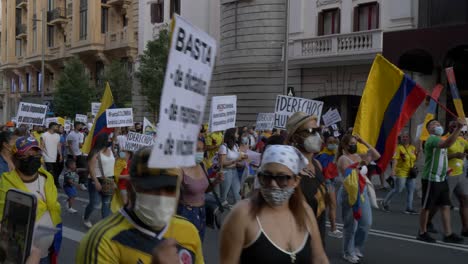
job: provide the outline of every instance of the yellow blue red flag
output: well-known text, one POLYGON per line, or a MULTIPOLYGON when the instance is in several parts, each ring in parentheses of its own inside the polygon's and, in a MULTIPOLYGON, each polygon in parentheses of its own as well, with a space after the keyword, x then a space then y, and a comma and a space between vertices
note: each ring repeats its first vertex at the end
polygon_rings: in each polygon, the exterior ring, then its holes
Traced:
POLYGON ((353 212, 353 216, 357 221, 362 217, 361 203, 363 200, 363 192, 366 185, 366 181, 365 176, 362 175, 358 169, 359 163, 354 163, 349 166, 345 171, 343 185, 348 195, 348 203, 352 208, 353 212))
POLYGON ((436 111, 437 107, 437 104, 436 99, 437 101, 443 89, 443 85, 439 84, 434 88, 429 104, 425 118, 422 128, 421 134, 419 140, 422 141, 426 141, 430 134, 429 133, 426 128, 427 123, 435 118, 436 111))
POLYGON ((453 67, 448 67, 450 68, 446 68, 446 73, 447 77, 450 87, 454 105, 456 109, 457 114, 459 118, 465 118, 465 115, 463 106, 462 102, 457 86, 454 72, 453 67))
MULTIPOLYGON (((384 170, 386 168, 393 156, 396 148, 397 140, 399 134, 419 106, 424 100, 426 96, 426 91, 417 84, 402 71, 378 53, 371 68, 361 101, 355 123, 353 133, 360 135, 366 141, 377 149, 381 156, 378 162, 379 167, 384 170)), ((359 145, 359 152, 365 152, 364 146, 359 145)))

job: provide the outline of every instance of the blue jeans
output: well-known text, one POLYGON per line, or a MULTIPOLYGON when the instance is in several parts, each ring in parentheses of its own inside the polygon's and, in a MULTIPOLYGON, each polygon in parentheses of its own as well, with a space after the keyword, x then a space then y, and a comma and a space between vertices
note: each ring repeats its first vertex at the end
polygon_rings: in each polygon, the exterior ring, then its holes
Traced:
POLYGON ((111 212, 110 208, 112 196, 103 195, 102 193, 97 191, 95 187, 94 181, 92 179, 88 179, 88 184, 89 202, 85 210, 84 219, 84 220, 88 220, 90 216, 95 209, 99 209, 99 205, 101 202, 101 213, 103 219, 111 214, 111 212))
POLYGON ((182 204, 179 203, 177 211, 177 214, 184 217, 190 221, 197 229, 198 230, 201 241, 203 242, 205 232, 206 224, 206 213, 205 206, 198 207, 194 207, 182 204))
POLYGON ((416 188, 416 180, 398 176, 396 176, 395 179, 395 183, 394 187, 386 196, 384 200, 384 205, 389 205, 391 201, 395 194, 400 193, 402 192, 406 185, 407 196, 406 205, 406 209, 409 210, 413 210, 413 200, 414 192, 416 188))
POLYGON ((46 256, 46 257, 40 259, 40 260, 39 264, 49 264, 51 263, 50 258, 50 256, 46 256))
POLYGON ((229 191, 232 191, 234 198, 236 204, 241 198, 240 197, 240 182, 237 170, 236 168, 227 168, 223 170, 224 176, 224 180, 220 185, 220 199, 223 204, 227 199, 227 198, 229 191))
POLYGON ((355 220, 353 216, 353 212, 352 208, 349 204, 348 199, 348 195, 345 189, 342 186, 339 191, 339 202, 342 208, 343 225, 343 250, 344 254, 351 255, 355 256, 355 249, 357 249, 363 253, 363 248, 368 236, 369 230, 372 224, 372 211, 367 192, 367 188, 365 188, 363 193, 364 197, 364 202, 361 201, 361 212, 362 214, 360 220, 355 220))

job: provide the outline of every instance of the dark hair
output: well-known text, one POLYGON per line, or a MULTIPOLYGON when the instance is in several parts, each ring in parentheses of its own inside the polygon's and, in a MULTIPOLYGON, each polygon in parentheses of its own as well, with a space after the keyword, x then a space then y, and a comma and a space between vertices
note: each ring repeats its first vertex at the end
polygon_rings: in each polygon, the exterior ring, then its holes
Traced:
POLYGON ((82 125, 84 124, 81 122, 76 121, 75 123, 74 121, 74 128, 76 129, 77 126, 82 125))
POLYGON ((51 122, 51 124, 50 122, 48 128, 50 129, 54 127, 52 126, 56 126, 59 124, 55 122, 51 122))
POLYGON ((236 128, 231 128, 227 130, 226 131, 224 137, 224 142, 227 146, 228 148, 232 150, 234 147, 236 143, 236 128))
POLYGON ((11 132, 7 131, 2 131, 4 132, 0 132, 0 151, 3 150, 3 143, 7 143, 8 144, 11 139, 13 134, 11 132))
MULTIPOLYGON (((304 195, 301 190, 300 184, 298 184, 294 191, 289 200, 289 208, 293 215, 297 225, 303 230, 307 229, 306 219, 307 219, 306 209, 304 205, 305 201, 304 195)), ((252 195, 250 199, 252 204, 250 211, 250 216, 254 219, 261 211, 267 204, 264 198, 261 194, 259 190, 255 190, 252 195)))
POLYGON ((76 161, 73 159, 67 159, 65 163, 66 168, 71 168, 69 167, 73 164, 76 164, 76 161))
POLYGON ((103 134, 98 135, 90 152, 88 156, 88 161, 91 160, 94 156, 95 155, 107 147, 109 138, 109 135, 105 133, 101 133, 103 134))
POLYGON ((437 119, 433 119, 429 120, 426 124, 426 129, 427 131, 429 126, 433 121, 437 121, 437 119))
POLYGON ((19 128, 15 129, 14 134, 15 136, 19 137, 23 137, 28 135, 28 129, 25 127, 20 126, 19 128))
POLYGON ((265 149, 267 146, 274 145, 284 145, 284 138, 282 136, 278 135, 273 135, 268 138, 266 142, 265 149))
POLYGON ((338 160, 344 153, 345 147, 349 146, 350 141, 354 138, 354 136, 350 134, 345 134, 342 139, 340 143, 338 148, 336 160, 338 160))

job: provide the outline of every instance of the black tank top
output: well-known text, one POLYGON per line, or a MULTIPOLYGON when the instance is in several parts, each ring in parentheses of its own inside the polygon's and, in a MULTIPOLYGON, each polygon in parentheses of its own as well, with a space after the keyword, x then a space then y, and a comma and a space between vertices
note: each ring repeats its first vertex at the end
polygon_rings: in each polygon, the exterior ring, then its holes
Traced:
POLYGON ((302 246, 293 253, 285 251, 277 246, 271 241, 269 239, 263 230, 259 220, 256 218, 260 228, 258 237, 255 241, 241 251, 240 264, 259 264, 263 263, 274 264, 284 264, 293 263, 298 264, 307 263, 311 263, 312 256, 311 247, 311 236, 307 233, 302 244, 302 246))
POLYGON ((320 202, 324 202, 326 189, 322 187, 324 187, 324 179, 323 174, 318 165, 316 160, 312 158, 312 164, 315 169, 315 173, 314 177, 302 176, 300 183, 301 190, 306 200, 309 205, 313 210, 316 216, 319 217, 318 212, 318 206, 320 202), (317 196, 317 192, 322 192, 321 195, 317 196), (324 199, 319 202, 317 199, 324 199))

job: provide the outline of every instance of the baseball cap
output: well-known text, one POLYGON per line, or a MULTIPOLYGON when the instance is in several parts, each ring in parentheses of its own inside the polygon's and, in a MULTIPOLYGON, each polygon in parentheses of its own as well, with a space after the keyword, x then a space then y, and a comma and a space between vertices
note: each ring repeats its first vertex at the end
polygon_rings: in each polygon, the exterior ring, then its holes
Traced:
POLYGON ((39 145, 37 141, 34 137, 19 137, 16 141, 16 145, 15 143, 16 149, 16 154, 21 155, 22 155, 29 150, 33 148, 35 148, 39 150, 43 150, 39 147, 39 145))
POLYGON ((182 171, 178 168, 148 168, 148 162, 151 152, 151 147, 146 147, 139 150, 133 155, 131 167, 130 172, 130 178, 131 182, 140 188, 144 190, 152 190, 167 187, 177 187, 179 180, 182 176, 182 171))

